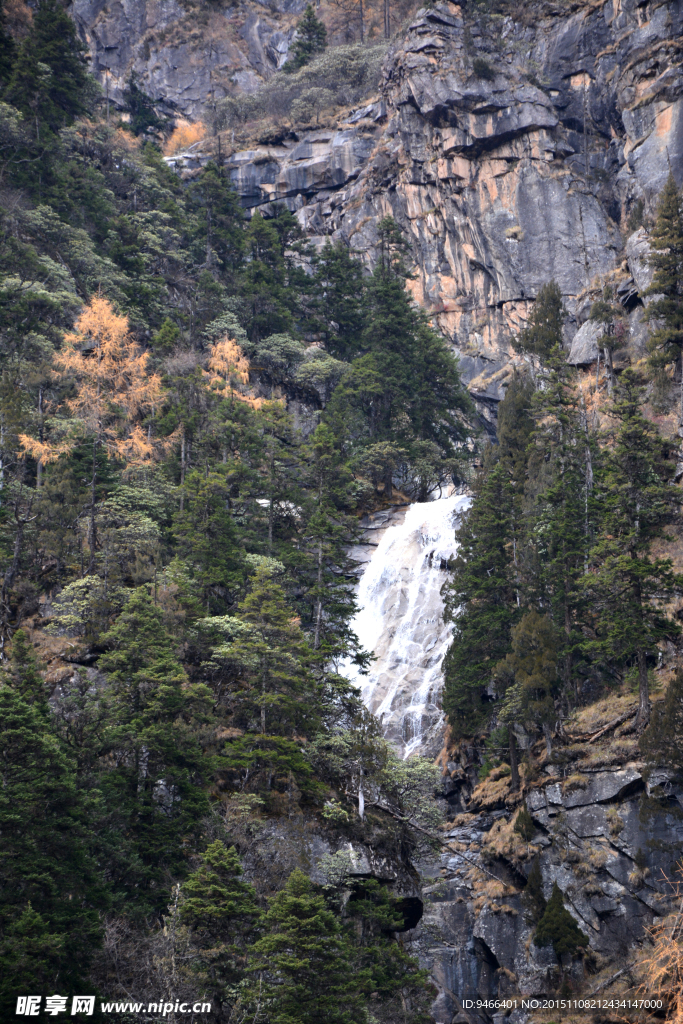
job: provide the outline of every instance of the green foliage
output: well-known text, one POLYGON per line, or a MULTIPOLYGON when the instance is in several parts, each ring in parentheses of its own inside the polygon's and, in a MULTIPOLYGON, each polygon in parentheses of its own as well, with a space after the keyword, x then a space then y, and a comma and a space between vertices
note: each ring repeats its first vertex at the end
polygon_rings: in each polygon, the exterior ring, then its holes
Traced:
POLYGON ((583 948, 588 947, 588 938, 579 928, 574 919, 564 906, 563 895, 557 884, 554 883, 552 894, 538 923, 533 942, 538 946, 545 946, 552 945, 558 960, 564 955, 568 954, 574 956, 583 948))
POLYGON ((75 117, 86 112, 89 100, 94 96, 94 84, 88 76, 84 55, 85 47, 78 38, 73 23, 57 0, 41 0, 34 17, 30 33, 18 51, 7 87, 3 98, 35 123, 38 141, 42 125, 43 131, 54 132, 72 123, 75 117))
POLYGON ((543 895, 542 880, 542 875, 540 865, 540 861, 537 856, 534 860, 527 878, 524 894, 524 901, 530 911, 532 920, 537 925, 544 913, 546 908, 546 901, 543 895))
POLYGON ((537 831, 536 825, 530 813, 524 804, 518 812, 515 820, 514 831, 522 837, 526 841, 531 840, 537 831))
POLYGON ((681 358, 683 350, 683 205, 680 192, 671 170, 659 200, 656 222, 650 236, 651 251, 648 264, 654 269, 652 281, 646 293, 657 297, 648 306, 645 314, 647 319, 656 323, 648 341, 651 362, 655 365, 661 365, 681 358))
POLYGON ((658 701, 653 707, 651 720, 640 741, 640 747, 650 763, 668 767, 674 771, 679 778, 683 771, 683 672, 679 669, 669 684, 663 701, 658 701))
POLYGON ((561 290, 555 280, 541 286, 533 306, 527 327, 520 332, 517 341, 518 347, 523 351, 538 356, 543 362, 562 347, 562 329, 565 313, 561 290))
POLYGON ((325 50, 327 43, 327 35, 325 25, 316 17, 312 4, 307 4, 302 17, 297 25, 296 34, 288 59, 284 67, 285 73, 293 73, 305 65, 309 64, 314 57, 325 50))
POLYGON ((52 729, 44 701, 36 698, 31 663, 25 658, 21 637, 16 647, 9 683, 0 682, 0 771, 4 782, 0 794, 0 828, 3 837, 0 865, 0 1006, 6 1019, 15 1012, 17 995, 27 991, 46 994, 58 988, 74 991, 85 983, 89 962, 102 937, 98 911, 108 908, 107 894, 92 855, 93 838, 87 818, 94 810, 77 786, 75 764, 52 729))
POLYGON ((496 75, 495 71, 485 59, 480 57, 475 57, 472 63, 473 73, 479 78, 489 81, 495 80, 496 75))
POLYGON ((251 971, 260 975, 252 999, 256 1003, 257 994, 269 1004, 271 1018, 278 1024, 319 1024, 350 1024, 363 1006, 351 962, 351 948, 334 913, 327 907, 324 897, 316 892, 309 878, 296 869, 290 876, 284 888, 272 898, 264 920, 266 934, 253 945, 251 971))
POLYGON ((494 668, 509 649, 511 628, 518 616, 509 553, 512 536, 512 492, 504 467, 499 463, 478 482, 476 496, 456 535, 459 546, 451 578, 444 587, 446 610, 454 625, 454 639, 444 661, 445 679, 443 702, 455 738, 476 734, 486 724, 491 712, 489 689, 494 668))
POLYGON ((158 130, 164 126, 164 122, 156 113, 152 99, 143 92, 138 85, 134 75, 131 75, 126 89, 123 95, 126 110, 130 116, 130 129, 136 136, 141 135, 151 129, 158 130))

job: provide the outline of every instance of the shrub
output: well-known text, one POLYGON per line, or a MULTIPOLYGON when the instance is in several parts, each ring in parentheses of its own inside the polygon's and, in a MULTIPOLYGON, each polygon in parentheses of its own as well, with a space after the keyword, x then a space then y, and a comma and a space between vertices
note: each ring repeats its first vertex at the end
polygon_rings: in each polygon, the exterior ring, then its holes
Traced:
POLYGON ((575 955, 579 949, 588 946, 588 938, 580 929, 571 915, 564 906, 563 895, 557 884, 554 883, 552 895, 539 922, 534 939, 534 944, 540 947, 552 945, 558 960, 565 954, 575 955))
MULTIPOLYGON (((320 90, 325 95, 316 95, 316 102, 324 101, 321 110, 334 105, 343 106, 355 104, 373 93, 379 84, 382 60, 386 52, 386 45, 369 46, 354 44, 330 48, 294 73, 278 73, 255 94, 234 96, 219 101, 214 117, 214 126, 216 130, 241 126, 247 122, 269 117, 283 119, 294 115, 293 104, 312 90, 320 90)), ((306 113, 302 105, 299 110, 306 113)), ((308 101, 310 109, 311 101, 310 95, 308 101)), ((316 114, 314 109, 310 120, 316 114)))
POLYGON ((515 821, 514 830, 517 833, 527 842, 534 836, 537 830, 536 826, 532 817, 526 806, 522 806, 518 813, 515 821))
POLYGON ((171 156, 175 154, 186 150, 204 138, 206 134, 206 129, 202 122, 191 123, 183 120, 179 122, 163 147, 163 152, 165 156, 171 156))
POLYGON ((494 80, 496 76, 496 73, 493 67, 484 59, 480 57, 476 57, 473 61, 473 73, 479 78, 490 81, 494 80))

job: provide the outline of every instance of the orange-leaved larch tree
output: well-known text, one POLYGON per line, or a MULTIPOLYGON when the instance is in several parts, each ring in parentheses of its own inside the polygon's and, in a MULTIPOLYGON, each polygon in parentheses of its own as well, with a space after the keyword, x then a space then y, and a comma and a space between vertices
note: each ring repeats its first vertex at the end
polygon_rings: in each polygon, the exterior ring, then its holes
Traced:
MULTIPOLYGON (((65 334, 63 349, 54 356, 55 373, 59 378, 73 381, 76 394, 65 403, 92 438, 92 466, 89 541, 90 553, 89 573, 93 571, 97 543, 95 519, 98 448, 103 448, 109 456, 124 461, 130 469, 148 464, 175 442, 173 437, 160 443, 152 439, 151 423, 144 429, 140 421, 162 401, 163 391, 160 375, 148 373, 148 355, 140 349, 130 331, 127 317, 117 315, 109 301, 99 295, 92 298, 77 319, 74 332, 65 334)), ((74 447, 76 441, 50 445, 26 435, 19 435, 24 452, 45 463, 54 461, 74 447)))
POLYGON ((231 398, 249 404, 252 408, 259 409, 266 403, 265 399, 248 394, 240 389, 240 384, 243 388, 249 386, 249 362, 238 343, 227 335, 213 344, 208 364, 209 370, 203 372, 212 388, 229 390, 231 398))

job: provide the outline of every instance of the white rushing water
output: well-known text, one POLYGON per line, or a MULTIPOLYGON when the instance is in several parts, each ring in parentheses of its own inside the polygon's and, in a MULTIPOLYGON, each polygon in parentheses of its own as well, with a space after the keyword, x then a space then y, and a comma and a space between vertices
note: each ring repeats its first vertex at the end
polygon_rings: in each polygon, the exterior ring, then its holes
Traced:
POLYGON ((459 515, 471 503, 468 497, 452 496, 431 502, 414 504, 409 507, 401 524, 388 527, 382 536, 360 580, 358 594, 359 610, 352 623, 363 647, 376 655, 367 675, 361 675, 354 666, 344 665, 344 673, 361 689, 365 705, 380 719, 384 734, 404 757, 420 750, 430 752, 439 746, 443 717, 440 707, 440 695, 443 685, 442 663, 450 641, 452 626, 443 622, 443 601, 440 591, 446 579, 443 563, 457 551, 454 533, 459 515))

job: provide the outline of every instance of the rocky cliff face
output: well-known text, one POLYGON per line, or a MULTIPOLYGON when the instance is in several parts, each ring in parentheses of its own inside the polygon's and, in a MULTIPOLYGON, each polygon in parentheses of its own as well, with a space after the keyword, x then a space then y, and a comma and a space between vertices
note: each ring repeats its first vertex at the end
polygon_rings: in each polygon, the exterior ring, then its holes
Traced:
POLYGON ((248 92, 255 90, 285 62, 295 22, 290 18, 303 10, 306 0, 280 0, 265 4, 257 2, 247 9, 196 4, 189 0, 118 0, 108 4, 101 0, 72 0, 70 12, 92 57, 91 69, 112 101, 120 102, 132 74, 141 87, 168 114, 180 114, 195 120, 200 119, 206 109, 236 89, 248 92))
MULTIPOLYGON (((412 290, 456 348, 472 393, 490 407, 502 397, 514 355, 509 341, 524 323, 540 285, 553 278, 561 285, 569 314, 565 332, 568 349, 599 287, 611 280, 631 315, 630 354, 637 357, 642 350, 643 235, 634 240, 634 208, 650 215, 669 168, 683 177, 683 72, 681 68, 683 9, 680 4, 613 0, 573 5, 570 11, 540 5, 504 15, 483 13, 478 5, 439 4, 420 11, 385 63, 381 100, 360 110, 336 129, 299 133, 298 139, 229 156, 226 163, 247 207, 267 209, 274 200, 288 204, 314 239, 341 238, 371 258, 379 217, 392 213, 413 239, 417 271, 412 290)), ((580 338, 574 362, 591 362, 595 339, 580 338)))
MULTIPOLYGON (((439 1024, 460 1024, 479 1019, 503 1019, 506 1013, 468 1007, 467 1001, 502 998, 522 991, 529 996, 552 995, 559 981, 559 964, 552 947, 538 948, 532 940, 534 930, 528 901, 520 890, 534 858, 539 859, 544 897, 549 899, 555 881, 563 892, 565 905, 589 941, 586 957, 563 964, 574 997, 602 990, 618 971, 621 985, 633 983, 628 971, 636 963, 645 932, 667 909, 662 896, 664 875, 670 876, 683 839, 682 795, 661 775, 644 778, 641 764, 636 762, 590 770, 584 766, 579 774, 563 779, 549 777, 536 783, 526 799, 537 830, 527 843, 512 831, 512 814, 504 808, 505 782, 492 776, 482 810, 476 813, 476 790, 470 806, 474 813, 460 814, 445 834, 453 852, 444 851, 440 862, 422 866, 433 878, 423 887, 424 915, 405 940, 430 968, 440 991, 431 1013, 439 1024)), ((463 783, 463 766, 452 763, 446 777, 451 800, 463 783)), ((514 1022, 529 1019, 520 1009, 509 1018, 514 1022)))

